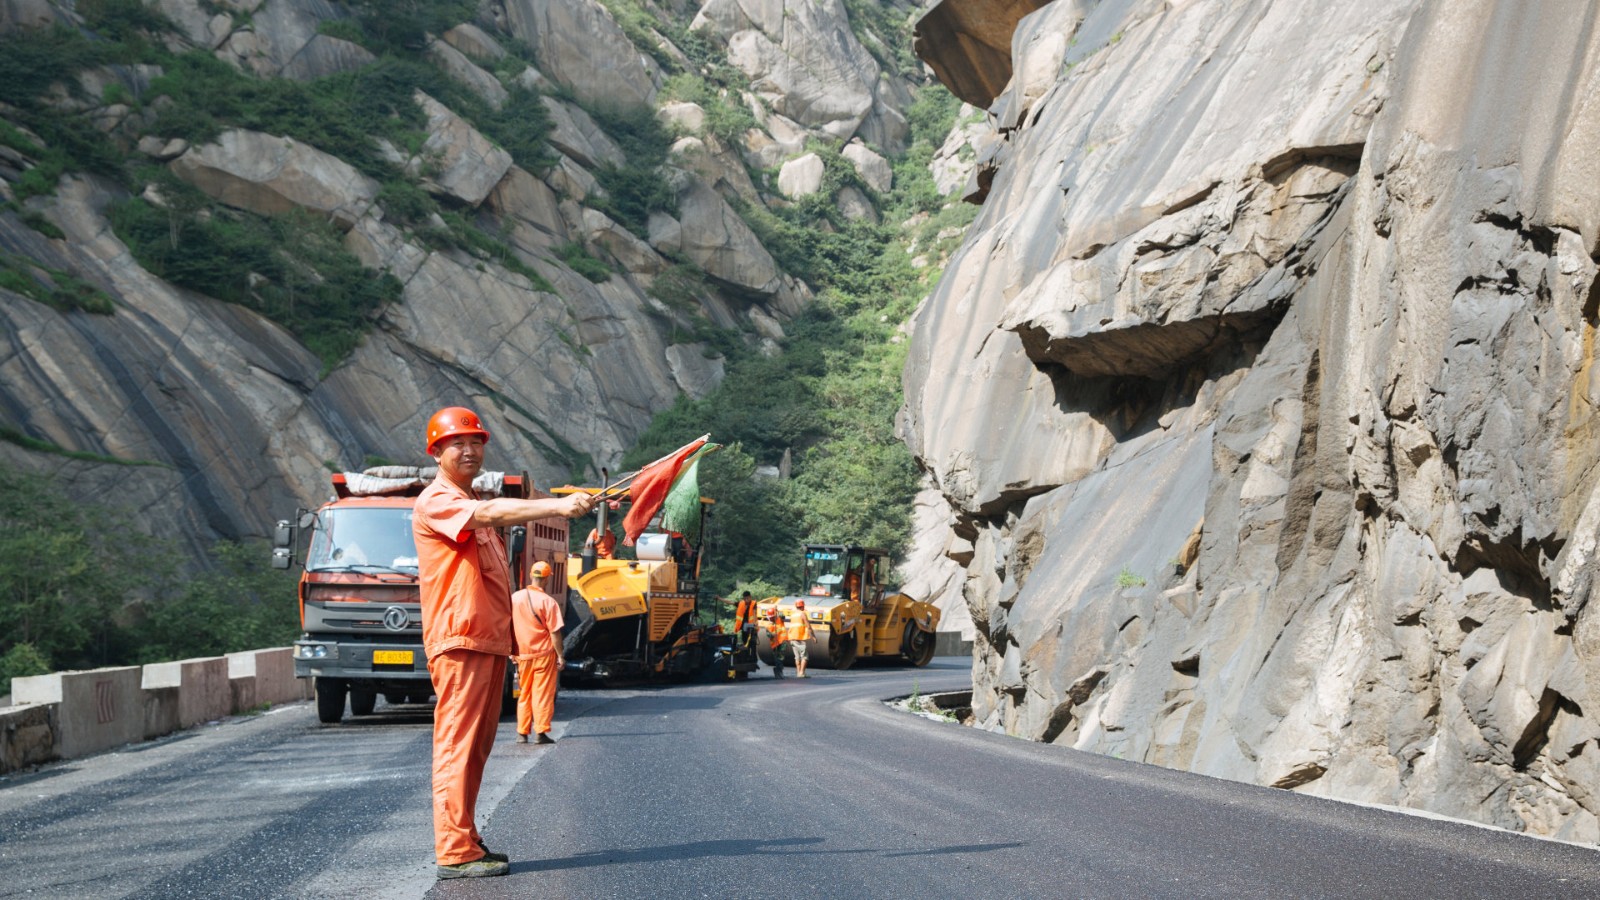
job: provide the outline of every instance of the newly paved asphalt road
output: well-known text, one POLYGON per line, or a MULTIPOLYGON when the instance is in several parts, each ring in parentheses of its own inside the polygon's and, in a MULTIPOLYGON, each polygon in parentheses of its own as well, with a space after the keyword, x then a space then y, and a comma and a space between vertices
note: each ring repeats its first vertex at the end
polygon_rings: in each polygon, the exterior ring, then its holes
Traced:
POLYGON ((741 897, 1600 897, 1600 851, 1220 781, 1044 746, 911 716, 884 706, 883 697, 965 686, 966 664, 940 661, 930 670, 874 669, 791 679, 611 692, 563 692, 554 746, 514 745, 505 721, 479 806, 487 840, 514 858, 510 878, 434 882, 427 791, 429 710, 405 706, 323 729, 305 704, 212 726, 139 747, 0 779, 0 897, 741 897))

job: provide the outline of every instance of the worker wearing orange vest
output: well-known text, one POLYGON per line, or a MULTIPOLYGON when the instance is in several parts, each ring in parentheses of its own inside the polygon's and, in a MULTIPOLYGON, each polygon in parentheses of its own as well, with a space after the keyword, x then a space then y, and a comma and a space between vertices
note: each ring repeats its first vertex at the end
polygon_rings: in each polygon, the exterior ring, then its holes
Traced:
POLYGON ((769 645, 774 657, 773 668, 773 678, 783 678, 783 648, 786 641, 786 628, 783 619, 775 607, 767 613, 762 625, 767 634, 769 645))
POLYGON ((438 466, 438 474, 415 501, 413 529, 418 555, 423 637, 436 702, 432 754, 432 793, 437 877, 444 878, 495 876, 509 873, 507 857, 487 850, 476 827, 475 808, 484 768, 497 731, 506 663, 514 648, 509 567, 500 528, 546 518, 579 516, 591 511, 594 497, 582 492, 563 499, 480 498, 472 484, 481 470, 489 434, 473 411, 459 406, 436 411, 427 424, 427 451, 438 466))
POLYGON ((742 631, 746 625, 754 623, 756 611, 756 603, 750 591, 746 590, 742 594, 736 608, 736 614, 734 624, 735 633, 742 631))
POLYGON ((527 743, 530 731, 538 744, 555 743, 550 736, 559 674, 564 664, 560 635, 564 622, 560 606, 541 586, 550 575, 553 567, 542 559, 531 566, 529 587, 512 594, 512 613, 520 691, 517 706, 517 743, 527 743))
POLYGON ((591 530, 585 542, 585 548, 594 548, 597 559, 613 559, 616 537, 609 529, 602 535, 598 528, 591 530))
POLYGON ((804 600, 795 600, 796 614, 787 626, 787 637, 795 658, 797 677, 806 678, 806 670, 808 655, 808 642, 812 635, 811 628, 807 619, 804 600))

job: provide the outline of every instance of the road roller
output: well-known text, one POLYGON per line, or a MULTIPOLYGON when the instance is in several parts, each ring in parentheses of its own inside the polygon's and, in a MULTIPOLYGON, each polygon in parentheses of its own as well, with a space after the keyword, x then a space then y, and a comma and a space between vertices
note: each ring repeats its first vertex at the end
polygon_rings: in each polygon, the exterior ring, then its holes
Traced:
MULTIPOLYGON (((862 659, 899 661, 914 666, 926 666, 933 657, 940 612, 932 603, 918 601, 896 589, 885 587, 881 576, 888 571, 888 551, 850 544, 809 544, 804 547, 803 588, 801 594, 767 598, 758 603, 758 613, 763 617, 775 608, 786 622, 800 613, 795 601, 804 601, 804 613, 811 626, 812 636, 808 644, 809 668, 847 669, 862 659)), ((757 648, 762 662, 772 666, 779 661, 777 653, 762 641, 757 648)), ((786 645, 781 649, 783 665, 793 665, 792 653, 786 645)))

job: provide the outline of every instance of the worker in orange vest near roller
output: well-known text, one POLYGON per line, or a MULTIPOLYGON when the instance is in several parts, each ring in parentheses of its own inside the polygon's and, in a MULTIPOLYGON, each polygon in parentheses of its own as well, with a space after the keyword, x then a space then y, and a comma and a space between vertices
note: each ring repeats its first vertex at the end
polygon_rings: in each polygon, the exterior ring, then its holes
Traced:
POLYGON ((527 743, 530 733, 535 735, 534 742, 540 744, 555 743, 549 733, 552 725, 558 677, 564 664, 560 635, 564 622, 560 605, 541 587, 552 571, 550 564, 541 560, 531 565, 529 586, 512 595, 512 612, 520 692, 517 707, 517 743, 527 743))
POLYGON ((767 633, 770 648, 774 657, 773 668, 773 678, 783 679, 783 649, 787 639, 787 631, 783 618, 775 608, 767 612, 761 626, 767 633))
POLYGON ((796 613, 787 625, 787 635, 796 663, 797 678, 807 678, 806 671, 808 656, 808 642, 812 635, 811 628, 807 619, 804 600, 795 600, 796 613))
POLYGON ((505 875, 510 871, 506 856, 488 851, 475 824, 475 808, 485 764, 497 731, 506 664, 514 649, 508 552, 497 529, 546 518, 579 516, 588 513, 596 501, 583 492, 560 499, 481 498, 472 485, 483 466, 484 450, 490 436, 475 413, 461 406, 436 411, 427 424, 426 450, 438 466, 438 475, 423 491, 414 505, 413 531, 417 548, 424 647, 435 697, 432 764, 432 795, 437 875, 440 879, 505 875))

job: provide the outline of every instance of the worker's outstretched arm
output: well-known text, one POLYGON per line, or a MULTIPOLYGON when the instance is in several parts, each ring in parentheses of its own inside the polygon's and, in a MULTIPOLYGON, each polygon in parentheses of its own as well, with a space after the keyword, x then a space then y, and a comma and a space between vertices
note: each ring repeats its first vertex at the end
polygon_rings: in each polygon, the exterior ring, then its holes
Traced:
POLYGON ((592 510, 596 499, 591 494, 575 493, 562 498, 524 499, 502 497, 490 499, 479 504, 474 511, 468 527, 472 528, 512 526, 540 519, 557 517, 572 518, 583 515, 592 510))

